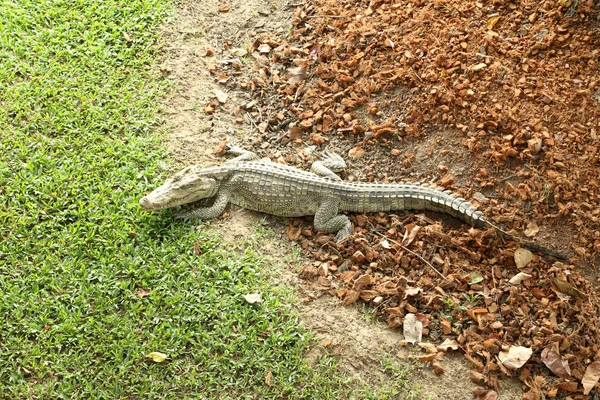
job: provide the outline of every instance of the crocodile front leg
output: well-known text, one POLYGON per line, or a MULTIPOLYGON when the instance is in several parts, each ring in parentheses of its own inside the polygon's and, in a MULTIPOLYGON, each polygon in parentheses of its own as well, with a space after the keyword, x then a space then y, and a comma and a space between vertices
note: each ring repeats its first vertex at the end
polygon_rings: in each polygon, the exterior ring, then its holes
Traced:
POLYGON ((212 219, 216 218, 223 212, 229 201, 231 197, 231 189, 228 187, 222 187, 215 196, 215 200, 212 206, 208 207, 202 207, 198 208, 188 211, 177 214, 176 218, 187 220, 193 219, 195 218, 203 220, 212 219))
POLYGON ((340 200, 333 197, 331 197, 324 200, 319 206, 315 214, 314 223, 314 228, 319 231, 323 231, 331 233, 337 232, 334 240, 339 241, 352 233, 352 224, 347 216, 343 215, 338 215, 339 204, 340 200))
POLYGON ((255 153, 241 148, 237 146, 232 145, 227 147, 226 153, 236 155, 237 157, 226 162, 225 164, 234 164, 239 162, 256 160, 259 157, 255 153))

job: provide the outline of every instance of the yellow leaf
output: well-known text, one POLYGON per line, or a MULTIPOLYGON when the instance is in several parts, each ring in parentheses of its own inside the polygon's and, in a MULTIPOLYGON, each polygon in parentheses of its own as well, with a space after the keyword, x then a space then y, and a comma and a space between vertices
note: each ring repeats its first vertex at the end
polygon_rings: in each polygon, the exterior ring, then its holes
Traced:
POLYGON ((159 363, 164 362, 168 357, 167 355, 159 352, 152 352, 148 354, 147 357, 152 359, 154 362, 159 363))
POLYGON ((486 28, 489 30, 493 30, 498 21, 500 17, 498 14, 494 14, 496 15, 492 15, 486 22, 486 28))

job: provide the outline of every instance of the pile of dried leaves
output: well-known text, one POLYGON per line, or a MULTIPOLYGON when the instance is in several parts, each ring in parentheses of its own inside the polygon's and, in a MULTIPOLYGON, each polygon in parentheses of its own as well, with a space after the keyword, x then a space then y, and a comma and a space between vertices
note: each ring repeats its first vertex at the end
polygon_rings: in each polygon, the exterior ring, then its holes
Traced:
POLYGON ((491 399, 493 390, 498 388, 500 375, 517 376, 531 389, 526 399, 542 399, 542 395, 555 396, 559 393, 590 393, 600 377, 600 298, 587 281, 570 265, 543 259, 522 248, 514 248, 515 243, 501 243, 493 231, 446 232, 442 225, 433 223, 425 216, 400 217, 379 214, 374 216, 353 216, 356 233, 342 246, 338 247, 331 242, 332 236, 313 234, 311 227, 296 219, 288 228, 288 237, 299 242, 306 252, 316 259, 313 264, 304 268, 300 275, 317 289, 338 297, 347 305, 360 300, 370 304, 392 329, 403 328, 407 341, 419 343, 427 352, 419 360, 432 363, 435 373, 444 373, 439 358, 447 351, 460 349, 475 368, 471 375, 471 380, 485 386, 474 388, 474 394, 482 399, 491 399))
POLYGON ((598 74, 600 46, 596 16, 590 3, 552 0, 503 2, 417 1, 408 3, 389 0, 354 1, 350 0, 322 0, 296 12, 294 38, 304 43, 301 66, 314 77, 306 82, 288 82, 282 89, 298 110, 299 126, 319 135, 334 133, 384 141, 393 136, 418 137, 432 129, 452 127, 462 131, 464 145, 484 169, 476 179, 480 187, 493 192, 522 216, 528 208, 528 217, 558 228, 567 221, 576 235, 572 249, 582 258, 600 252, 600 184, 597 171, 600 166, 600 86, 598 74), (394 88, 409 88, 409 95, 395 96, 394 88), (512 182, 503 180, 507 165, 515 178, 512 182))
MULTIPOLYGON (((291 35, 295 45, 272 33, 251 33, 255 40, 245 50, 224 44, 228 56, 209 69, 223 88, 248 90, 253 100, 238 106, 237 121, 254 127, 262 147, 272 149, 275 161, 299 166, 311 160, 304 150, 307 143, 319 146, 337 140, 354 147, 348 156, 359 160, 375 143, 416 143, 434 132, 453 132, 460 138, 459 146, 471 155, 475 173, 469 180, 487 219, 534 238, 540 230, 555 236, 547 245, 567 248, 581 262, 592 266, 600 260, 600 79, 598 73, 600 47, 598 15, 592 0, 476 1, 315 0, 296 10, 291 35), (254 60, 250 79, 244 79, 248 56, 254 60), (293 152, 283 146, 300 146, 293 152)), ((339 249, 327 235, 317 236, 306 222, 295 221, 288 231, 289 238, 298 241, 315 263, 301 272, 308 282, 350 304, 358 300, 371 304, 393 329, 403 327, 410 341, 425 342, 423 360, 431 363, 438 374, 444 372, 438 357, 449 349, 461 349, 474 366, 471 378, 481 385, 473 393, 481 399, 493 399, 501 375, 516 375, 529 387, 528 400, 558 395, 585 398, 588 393, 600 396, 596 383, 600 374, 600 298, 572 265, 554 262, 517 248, 514 242, 503 243, 492 231, 450 230, 423 217, 353 216, 356 233, 339 249)), ((385 176, 399 176, 415 155, 393 148, 390 155, 399 167, 385 176)), ((216 100, 203 109, 211 114, 229 100, 226 91, 217 91, 216 100)), ((454 190, 451 167, 438 166, 445 176, 434 183, 454 190)))

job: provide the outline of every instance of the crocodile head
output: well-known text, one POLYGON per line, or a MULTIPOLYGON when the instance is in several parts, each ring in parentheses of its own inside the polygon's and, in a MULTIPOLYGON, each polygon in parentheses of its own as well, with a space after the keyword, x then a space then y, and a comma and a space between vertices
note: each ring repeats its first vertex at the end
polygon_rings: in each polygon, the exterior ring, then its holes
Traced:
POLYGON ((217 178, 201 173, 194 166, 190 166, 179 172, 171 178, 166 181, 163 185, 157 188, 140 200, 140 204, 143 209, 149 211, 173 207, 180 205, 187 204, 215 195, 218 189, 217 178))

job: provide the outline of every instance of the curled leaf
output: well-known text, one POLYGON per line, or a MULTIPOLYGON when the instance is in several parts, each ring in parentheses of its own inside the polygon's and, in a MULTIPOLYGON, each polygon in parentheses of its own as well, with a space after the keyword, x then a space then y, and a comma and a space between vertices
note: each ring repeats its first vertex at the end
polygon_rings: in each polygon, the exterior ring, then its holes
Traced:
POLYGON ((509 283, 515 285, 521 284, 522 282, 527 280, 531 278, 533 276, 532 275, 522 272, 521 272, 513 276, 509 281, 509 283))

